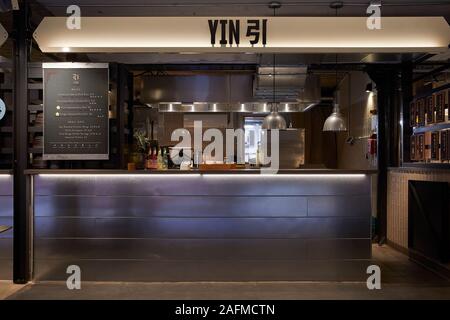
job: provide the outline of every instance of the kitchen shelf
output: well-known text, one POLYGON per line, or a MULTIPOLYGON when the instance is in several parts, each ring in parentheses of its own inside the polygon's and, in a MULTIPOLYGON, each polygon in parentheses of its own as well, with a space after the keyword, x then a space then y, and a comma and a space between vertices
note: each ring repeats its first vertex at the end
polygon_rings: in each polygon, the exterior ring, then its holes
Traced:
POLYGON ((28 63, 28 78, 31 79, 41 79, 43 78, 42 69, 42 63, 28 63))
POLYGON ((429 125, 422 127, 417 127, 413 128, 413 132, 414 134, 427 132, 432 131, 438 131, 448 129, 450 129, 450 122, 440 122, 442 123, 437 123, 429 125))
POLYGON ((28 149, 29 153, 33 153, 42 154, 43 152, 43 147, 32 147, 28 149))
POLYGON ((4 62, 0 62, 0 68, 4 68, 6 69, 13 68, 13 64, 12 62, 2 61, 4 62))
POLYGON ((28 128, 28 132, 31 133, 39 133, 43 132, 43 127, 41 126, 29 126, 28 128))
POLYGON ((11 133, 13 132, 13 128, 11 126, 8 126, 4 127, 0 127, 0 132, 5 133, 11 133))
POLYGON ((43 88, 43 83, 28 83, 28 89, 33 90, 42 90, 43 88))
POLYGON ((36 112, 43 111, 43 105, 28 105, 28 110, 31 112, 36 112))

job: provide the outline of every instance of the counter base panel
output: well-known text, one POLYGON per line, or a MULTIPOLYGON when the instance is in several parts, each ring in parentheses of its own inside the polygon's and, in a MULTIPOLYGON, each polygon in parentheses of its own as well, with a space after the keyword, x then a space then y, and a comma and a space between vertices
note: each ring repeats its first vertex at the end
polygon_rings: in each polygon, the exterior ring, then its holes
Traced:
MULTIPOLYGON (((7 174, 0 174, 0 225, 13 226, 13 195, 12 186, 13 180, 11 175, 7 174)), ((0 234, 0 280, 12 280, 13 268, 13 228, 0 234)))
POLYGON ((114 281, 137 282, 175 282, 198 281, 366 281, 367 277, 366 269, 371 264, 370 260, 331 261, 300 261, 296 260, 276 261, 259 260, 254 261, 155 261, 103 260, 37 260, 36 279, 42 281, 67 280, 66 268, 70 265, 78 265, 82 271, 82 281, 114 281))
POLYGON ((67 266, 74 264, 82 268, 82 280, 103 281, 284 281, 307 280, 330 281, 366 281, 366 267, 371 264, 370 175, 313 177, 309 176, 257 177, 228 176, 224 177, 184 176, 146 176, 140 177, 37 175, 34 179, 34 267, 34 280, 65 280, 67 266))

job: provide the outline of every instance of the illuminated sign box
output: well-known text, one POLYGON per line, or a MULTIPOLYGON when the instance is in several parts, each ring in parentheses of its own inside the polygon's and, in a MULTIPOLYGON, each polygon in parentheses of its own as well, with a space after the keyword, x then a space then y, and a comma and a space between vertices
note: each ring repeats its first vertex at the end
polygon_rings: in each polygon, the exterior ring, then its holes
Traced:
POLYGON ((307 53, 336 52, 350 53, 355 52, 431 52, 435 53, 445 51, 450 43, 450 28, 444 17, 381 17, 381 29, 370 30, 367 26, 367 17, 190 17, 82 17, 80 29, 71 30, 66 27, 67 17, 45 17, 33 35, 43 52, 175 52, 183 53, 208 52, 224 53, 251 52, 307 53), (239 25, 239 32, 235 29, 239 25))

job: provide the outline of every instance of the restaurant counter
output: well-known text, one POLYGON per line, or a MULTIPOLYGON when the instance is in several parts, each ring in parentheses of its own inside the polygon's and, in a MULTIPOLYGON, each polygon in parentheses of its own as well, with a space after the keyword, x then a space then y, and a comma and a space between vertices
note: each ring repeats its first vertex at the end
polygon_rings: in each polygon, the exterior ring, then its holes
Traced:
POLYGON ((371 176, 376 171, 310 170, 282 170, 276 175, 261 175, 258 170, 198 171, 50 170, 28 170, 34 197, 34 280, 63 280, 67 278, 66 267, 73 264, 81 267, 83 280, 110 281, 244 281, 297 280, 363 280, 367 278, 366 270, 371 258, 371 176))

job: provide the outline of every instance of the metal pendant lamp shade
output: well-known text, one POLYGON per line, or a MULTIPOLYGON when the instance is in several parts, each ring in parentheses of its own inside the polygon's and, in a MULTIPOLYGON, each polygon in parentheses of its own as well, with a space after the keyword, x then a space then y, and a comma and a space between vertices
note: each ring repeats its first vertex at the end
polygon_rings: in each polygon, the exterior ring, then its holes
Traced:
POLYGON ((276 109, 277 108, 274 108, 269 115, 267 115, 264 119, 262 126, 263 129, 276 129, 283 130, 287 128, 286 122, 283 116, 278 113, 276 109))
POLYGON ((338 104, 335 104, 332 113, 326 120, 323 127, 323 131, 331 131, 336 132, 343 131, 347 131, 347 126, 346 121, 344 117, 340 111, 339 106, 338 104))

